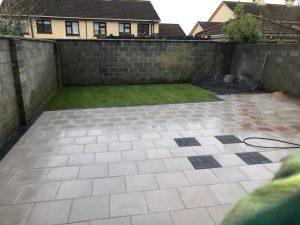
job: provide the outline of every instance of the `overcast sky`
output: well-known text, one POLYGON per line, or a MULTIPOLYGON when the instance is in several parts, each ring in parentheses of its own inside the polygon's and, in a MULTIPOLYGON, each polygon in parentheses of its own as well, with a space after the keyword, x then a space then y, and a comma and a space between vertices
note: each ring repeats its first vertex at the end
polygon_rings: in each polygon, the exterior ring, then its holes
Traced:
MULTIPOLYGON (((179 23, 187 34, 189 33, 197 21, 207 21, 212 14, 217 8, 222 1, 220 0, 151 0, 161 19, 165 23, 179 23)), ((266 0, 265 2, 267 3, 284 4, 284 0, 266 0)), ((252 0, 248 0, 249 3, 252 0)), ((244 0, 242 1, 248 1, 244 0)))

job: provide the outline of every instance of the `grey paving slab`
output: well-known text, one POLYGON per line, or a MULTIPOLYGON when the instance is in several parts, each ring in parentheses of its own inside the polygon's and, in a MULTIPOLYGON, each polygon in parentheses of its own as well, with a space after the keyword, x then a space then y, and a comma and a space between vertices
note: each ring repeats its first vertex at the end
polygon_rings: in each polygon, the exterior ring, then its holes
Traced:
POLYGON ((112 217, 127 216, 129 215, 144 214, 148 213, 148 211, 145 199, 144 193, 140 192, 134 192, 136 193, 132 193, 114 194, 110 195, 110 216, 112 217))
POLYGON ((94 220, 98 219, 107 218, 109 217, 109 197, 108 195, 105 195, 101 196, 97 196, 84 198, 80 198, 74 199, 71 210, 69 220, 71 222, 83 221, 88 220, 94 220))
POLYGON ((69 214, 70 212, 72 201, 70 200, 63 200, 61 201, 54 201, 39 203, 35 204, 26 223, 26 225, 50 225, 54 224, 67 223, 69 214))
POLYGON ((266 94, 236 95, 222 96, 225 101, 203 103, 92 109, 45 112, 27 132, 0 163, 0 212, 1 224, 25 225, 28 218, 28 223, 40 225, 47 224, 105 225, 160 224, 171 225, 184 224, 209 224, 213 222, 217 225, 233 203, 250 191, 254 190, 270 180, 281 165, 281 159, 296 151, 268 149, 253 149, 242 143, 223 144, 214 136, 233 135, 240 140, 250 136, 259 136, 297 141, 300 137, 299 132, 300 123, 299 119, 300 107, 299 102, 282 100, 266 94), (224 168, 195 170, 188 158, 194 156, 212 156, 224 168), (274 163, 248 166, 236 153, 259 152, 274 163), (179 147, 173 138, 191 138, 195 138, 202 146, 179 147))

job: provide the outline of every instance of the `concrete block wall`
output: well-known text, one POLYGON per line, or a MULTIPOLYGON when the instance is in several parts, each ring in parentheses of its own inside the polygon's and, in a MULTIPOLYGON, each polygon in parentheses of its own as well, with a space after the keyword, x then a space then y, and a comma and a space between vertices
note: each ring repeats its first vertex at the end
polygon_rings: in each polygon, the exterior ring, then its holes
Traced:
POLYGON ((225 51, 227 44, 223 43, 219 43, 195 41, 148 40, 58 40, 57 44, 60 57, 61 76, 63 85, 83 85, 122 84, 159 83, 189 82, 196 76, 198 79, 207 77, 222 76, 224 67, 225 51))
POLYGON ((300 44, 250 44, 246 45, 233 45, 232 60, 232 73, 242 82, 250 83, 259 78, 260 71, 262 71, 259 83, 257 84, 270 91, 281 91, 294 96, 300 96, 300 44), (264 68, 262 69, 266 54, 268 55, 264 68))
POLYGON ((19 112, 16 93, 15 85, 15 81, 11 61, 10 44, 8 39, 0 39, 0 147, 10 136, 13 133, 18 129, 20 121, 19 118, 19 112))
POLYGON ((6 38, 0 38, 0 148, 3 144, 13 133, 17 131, 19 127, 28 125, 32 120, 34 112, 38 110, 43 103, 56 91, 58 85, 57 76, 55 50, 55 43, 47 41, 6 38))

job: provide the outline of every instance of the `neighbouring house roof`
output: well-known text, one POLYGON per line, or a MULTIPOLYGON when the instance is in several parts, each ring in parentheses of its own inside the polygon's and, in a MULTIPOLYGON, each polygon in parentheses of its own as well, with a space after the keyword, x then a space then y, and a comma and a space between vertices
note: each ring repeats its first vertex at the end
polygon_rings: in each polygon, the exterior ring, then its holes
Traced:
POLYGON ((273 4, 269 4, 259 5, 255 3, 247 2, 238 2, 228 1, 224 1, 222 2, 226 5, 233 11, 239 3, 243 3, 245 7, 245 12, 256 16, 262 16, 262 17, 273 21, 280 22, 300 22, 300 16, 299 7, 294 6, 290 7, 286 6, 287 5, 273 4))
MULTIPOLYGON (((34 9, 32 14, 36 16, 54 17, 69 18, 79 18, 102 19, 137 20, 157 21, 161 21, 151 2, 149 1, 132 1, 102 0, 55 0, 50 3, 46 10, 44 8, 38 7, 34 9)), ((4 0, 2 4, 5 4, 5 0, 4 0)))
POLYGON ((185 37, 186 35, 185 33, 179 24, 168 24, 160 23, 159 26, 159 33, 161 37, 185 37))
MULTIPOLYGON (((267 19, 255 16, 257 19, 261 21, 261 31, 264 35, 265 36, 293 36, 297 34, 297 30, 289 26, 278 23, 267 19)), ((224 22, 226 23, 221 23, 203 31, 195 35, 198 36, 208 36, 221 35, 225 35, 224 31, 223 30, 224 25, 228 23, 229 22, 224 22)))
POLYGON ((199 21, 198 24, 205 30, 217 25, 221 24, 221 22, 211 22, 199 21))

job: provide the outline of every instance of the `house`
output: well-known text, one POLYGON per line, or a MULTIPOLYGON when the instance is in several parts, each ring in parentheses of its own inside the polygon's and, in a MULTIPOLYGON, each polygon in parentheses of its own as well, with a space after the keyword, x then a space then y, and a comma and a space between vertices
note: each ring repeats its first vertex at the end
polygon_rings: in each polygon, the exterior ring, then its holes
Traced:
MULTIPOLYGON (((285 0, 285 4, 266 4, 264 0, 253 0, 253 2, 243 2, 245 8, 245 12, 253 15, 262 17, 272 21, 292 26, 296 26, 300 24, 300 18, 299 9, 295 4, 295 0, 285 0)), ((229 20, 234 18, 234 11, 237 5, 242 2, 233 1, 223 1, 209 19, 208 22, 225 22, 229 20)))
POLYGON ((221 23, 219 22, 212 22, 198 21, 194 27, 193 28, 189 35, 191 36, 195 36, 196 34, 201 32, 202 31, 206 30, 219 24, 221 23))
POLYGON ((65 39, 77 38, 84 39, 92 39, 101 36, 148 36, 159 33, 159 25, 160 19, 151 2, 147 1, 101 0, 61 0, 55 1, 44 10, 38 8, 37 6, 33 11, 32 15, 29 19, 27 15, 23 15, 22 26, 22 31, 25 37, 30 38, 65 39))
POLYGON ((250 14, 256 16, 262 17, 268 20, 294 27, 295 28, 300 28, 300 12, 299 7, 295 7, 295 0, 284 0, 286 4, 279 5, 281 4, 266 4, 264 0, 253 0, 253 2, 228 1, 223 1, 218 7, 212 15, 207 22, 197 22, 190 34, 194 36, 199 33, 212 27, 228 21, 235 18, 234 13, 235 7, 236 9, 237 4, 243 3, 244 5, 245 12, 250 14))
POLYGON ((169 38, 175 37, 180 38, 186 37, 186 35, 185 33, 179 24, 172 24, 160 23, 159 26, 159 35, 160 37, 169 38))
MULTIPOLYGON (((272 21, 261 17, 256 16, 252 15, 260 22, 261 26, 261 32, 265 38, 269 41, 275 40, 279 40, 277 39, 288 41, 297 38, 298 30, 287 25, 272 21)), ((200 37, 204 39, 209 39, 215 41, 228 41, 228 37, 225 33, 223 29, 223 27, 229 22, 223 22, 225 23, 220 23, 208 29, 203 31, 196 34, 196 37, 200 37)))

